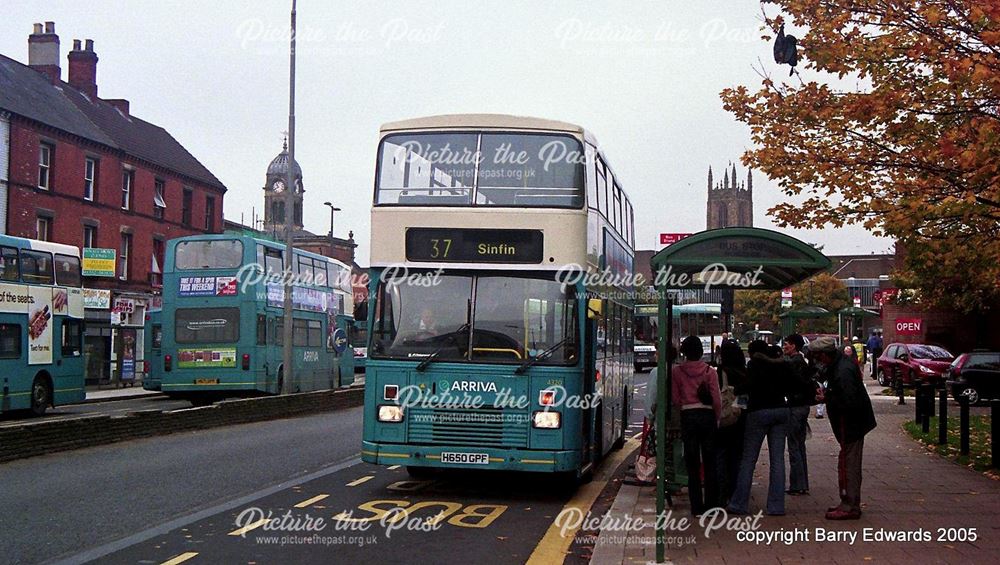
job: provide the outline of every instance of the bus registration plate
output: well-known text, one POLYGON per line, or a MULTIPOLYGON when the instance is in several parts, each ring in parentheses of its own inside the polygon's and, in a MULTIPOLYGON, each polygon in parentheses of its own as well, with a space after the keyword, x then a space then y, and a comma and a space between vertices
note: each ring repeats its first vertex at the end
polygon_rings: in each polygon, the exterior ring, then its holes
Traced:
POLYGON ((216 385, 219 383, 219 379, 196 379, 195 382, 196 385, 216 385))
POLYGON ((478 464, 485 465, 489 463, 489 459, 488 454, 482 453, 441 452, 441 463, 462 464, 478 464))

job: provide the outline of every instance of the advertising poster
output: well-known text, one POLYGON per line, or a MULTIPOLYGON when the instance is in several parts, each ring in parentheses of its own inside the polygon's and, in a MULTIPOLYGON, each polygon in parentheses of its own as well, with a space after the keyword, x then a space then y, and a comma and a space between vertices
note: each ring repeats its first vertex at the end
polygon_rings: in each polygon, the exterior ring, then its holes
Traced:
POLYGON ((222 348, 220 349, 180 349, 178 352, 178 367, 182 369, 201 368, 236 368, 236 348, 222 348))
POLYGON ((121 381, 126 382, 135 380, 136 334, 136 330, 132 329, 122 329, 122 334, 123 348, 122 353, 121 376, 121 381))
POLYGON ((204 277, 181 277, 179 281, 178 296, 214 296, 216 293, 216 282, 215 277, 209 276, 204 277))
POLYGON ((237 295, 237 277, 223 277, 216 277, 216 282, 215 287, 217 296, 233 296, 237 295))
POLYGON ((28 291, 28 340, 29 352, 28 361, 29 365, 52 363, 52 350, 53 332, 52 328, 53 308, 52 300, 53 289, 49 287, 26 287, 28 291))

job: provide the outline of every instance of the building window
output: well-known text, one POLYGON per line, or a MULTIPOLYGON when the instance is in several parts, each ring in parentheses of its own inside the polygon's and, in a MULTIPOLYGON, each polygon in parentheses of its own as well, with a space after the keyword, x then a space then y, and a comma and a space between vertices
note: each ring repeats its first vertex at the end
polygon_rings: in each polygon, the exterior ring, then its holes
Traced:
POLYGON ((122 178, 122 195, 121 208, 124 210, 131 210, 131 202, 132 188, 134 181, 134 171, 128 170, 127 169, 123 171, 122 178))
POLYGON ((193 194, 191 188, 184 188, 182 203, 182 223, 185 225, 191 225, 192 215, 192 208, 193 194))
POLYGON ((154 186, 154 217, 160 219, 164 218, 166 206, 165 201, 165 184, 163 180, 156 179, 154 186))
POLYGON ((132 250, 132 234, 128 233, 121 233, 121 244, 119 256, 119 267, 118 274, 120 280, 129 280, 129 260, 132 250))
POLYGON ((38 216, 36 220, 36 239, 43 241, 51 241, 52 233, 51 234, 52 226, 52 217, 38 216))
POLYGON ((39 159, 38 182, 38 188, 45 190, 51 189, 52 175, 52 161, 54 153, 54 147, 46 143, 41 143, 39 147, 39 159))
POLYGON ((84 200, 93 201, 95 192, 97 169, 97 160, 92 158, 85 158, 84 189, 84 200))
POLYGON ((97 237, 97 228, 94 226, 85 225, 83 229, 83 248, 91 248, 96 247, 97 237))
POLYGON ((165 244, 162 239, 154 238, 152 248, 153 250, 151 262, 150 281, 151 285, 155 287, 162 287, 162 282, 163 278, 162 271, 162 267, 164 263, 164 256, 165 244))
POLYGON ((299 226, 297 225, 302 225, 302 203, 297 201, 294 205, 294 225, 299 226))
POLYGON ((205 216, 205 223, 204 227, 206 231, 211 233, 215 231, 215 201, 214 197, 208 196, 206 197, 205 216))

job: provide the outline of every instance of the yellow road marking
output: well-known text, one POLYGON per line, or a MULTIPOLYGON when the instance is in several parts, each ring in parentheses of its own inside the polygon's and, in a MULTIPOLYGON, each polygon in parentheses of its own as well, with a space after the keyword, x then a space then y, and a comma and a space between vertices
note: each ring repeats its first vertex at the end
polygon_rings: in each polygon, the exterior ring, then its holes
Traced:
POLYGON ((386 469, 391 470, 395 470, 401 467, 399 466, 401 465, 392 465, 394 466, 390 466, 386 469))
POLYGON ((309 506, 324 499, 330 496, 327 494, 321 494, 299 503, 294 506, 296 508, 304 508, 309 506))
POLYGON ((368 476, 362 477, 351 482, 345 485, 349 487, 357 486, 374 478, 373 474, 368 476))
POLYGON ((185 552, 169 560, 162 563, 161 565, 177 565, 186 561, 198 555, 198 552, 185 552))
POLYGON ((264 518, 247 525, 239 529, 233 531, 228 534, 230 536, 241 536, 248 532, 253 530, 268 523, 270 519, 264 518))
MULTIPOLYGON (((616 452, 602 463, 599 471, 595 471, 592 481, 582 486, 560 512, 574 509, 584 514, 590 509, 614 472, 627 456, 639 447, 640 443, 634 439, 629 439, 624 448, 616 452)), ((557 526, 555 518, 527 561, 525 565, 544 565, 554 563, 562 563, 569 551, 570 546, 579 528, 568 529, 566 537, 562 537, 562 526, 557 526)))

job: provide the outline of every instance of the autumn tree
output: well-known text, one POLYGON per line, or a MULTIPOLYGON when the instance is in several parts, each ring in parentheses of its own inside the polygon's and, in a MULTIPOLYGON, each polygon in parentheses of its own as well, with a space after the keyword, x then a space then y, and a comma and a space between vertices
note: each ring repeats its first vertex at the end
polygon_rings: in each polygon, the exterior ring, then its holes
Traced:
POLYGON ((840 226, 859 223, 875 233, 896 238, 907 250, 899 276, 901 283, 918 290, 922 300, 968 312, 1000 305, 1000 74, 1000 2, 965 0, 778 0, 764 4, 765 28, 777 32, 784 23, 788 32, 798 36, 799 71, 787 78, 776 66, 762 68, 763 86, 755 92, 741 86, 722 91, 723 106, 751 128, 754 145, 743 157, 744 162, 774 178, 790 200, 769 210, 781 225, 796 227, 840 226))
MULTIPOLYGON (((755 324, 759 324, 761 329, 780 331, 780 315, 788 309, 781 309, 781 291, 736 291, 734 299, 734 313, 736 321, 743 324, 745 330, 753 329, 755 324)), ((821 273, 791 287, 793 295, 793 308, 808 306, 818 306, 834 313, 850 304, 848 291, 844 283, 828 273, 821 273)), ((835 316, 821 318, 799 320, 796 330, 800 333, 836 333, 837 320, 835 316)))

